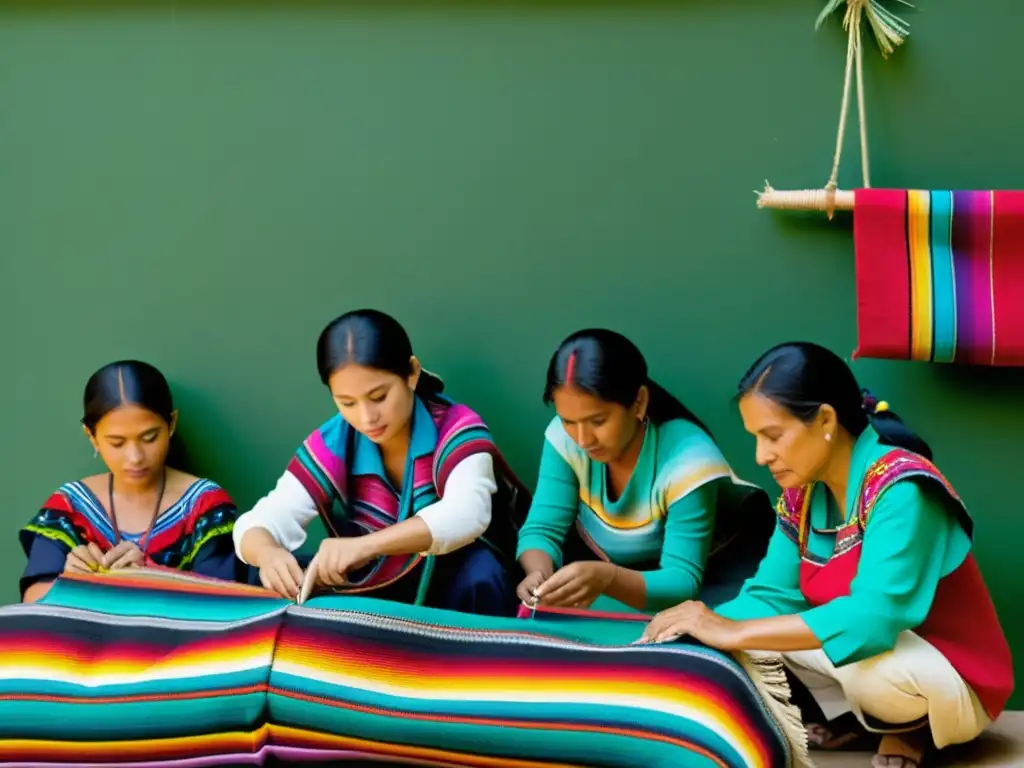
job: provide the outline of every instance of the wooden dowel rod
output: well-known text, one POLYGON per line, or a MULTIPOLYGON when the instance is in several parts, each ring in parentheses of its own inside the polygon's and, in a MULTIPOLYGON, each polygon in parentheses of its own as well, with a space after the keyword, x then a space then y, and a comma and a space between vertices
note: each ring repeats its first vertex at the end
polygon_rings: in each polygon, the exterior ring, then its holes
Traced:
POLYGON ((833 211, 837 210, 852 211, 855 203, 855 192, 851 190, 836 190, 832 191, 825 189, 793 190, 776 190, 767 184, 763 192, 758 192, 757 208, 770 208, 788 210, 819 211, 828 213, 830 217, 833 211))

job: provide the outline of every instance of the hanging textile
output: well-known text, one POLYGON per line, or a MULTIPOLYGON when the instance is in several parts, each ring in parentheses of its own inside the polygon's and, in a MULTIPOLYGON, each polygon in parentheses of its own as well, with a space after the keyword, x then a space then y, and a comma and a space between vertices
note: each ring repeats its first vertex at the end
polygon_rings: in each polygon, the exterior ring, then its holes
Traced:
POLYGON ((854 225, 856 268, 858 347, 854 357, 860 357, 998 366, 1024 366, 1024 191, 967 191, 860 189, 855 192, 854 225))

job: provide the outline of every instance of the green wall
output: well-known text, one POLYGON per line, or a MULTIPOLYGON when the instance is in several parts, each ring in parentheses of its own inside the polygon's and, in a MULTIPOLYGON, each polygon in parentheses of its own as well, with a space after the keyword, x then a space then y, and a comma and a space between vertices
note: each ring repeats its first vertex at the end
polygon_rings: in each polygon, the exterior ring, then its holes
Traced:
MULTIPOLYGON (((81 388, 90 371, 114 358, 139 355, 167 371, 180 402, 185 435, 205 470, 248 506, 275 480, 299 440, 332 411, 313 368, 315 337, 328 318, 357 305, 380 306, 407 324, 420 357, 487 418, 514 465, 532 482, 547 412, 539 400, 547 357, 564 334, 599 323, 628 333, 646 351, 654 374, 709 421, 738 470, 768 484, 729 401, 736 378, 764 347, 790 337, 810 338, 847 355, 856 345, 850 220, 757 211, 752 192, 767 177, 778 187, 819 186, 829 173, 845 48, 838 18, 818 35, 812 30, 820 0, 693 0, 675 3, 518 3, 405 4, 393 3, 0 3, 0 319, 4 324, 2 442, 5 534, 0 542, 2 597, 13 600, 21 559, 14 533, 58 483, 99 469, 78 427, 81 388)), ((1018 98, 1019 0, 920 3, 909 44, 886 63, 869 47, 867 71, 874 185, 970 188, 1020 187, 1024 173, 1024 103, 1018 98)), ((977 551, 1019 659, 1024 659, 1024 608, 1015 605, 1024 522, 1015 488, 1024 424, 1023 373, 860 360, 855 373, 932 441, 940 463, 978 517, 977 551)), ((855 186, 859 171, 854 135, 842 181, 855 186)))

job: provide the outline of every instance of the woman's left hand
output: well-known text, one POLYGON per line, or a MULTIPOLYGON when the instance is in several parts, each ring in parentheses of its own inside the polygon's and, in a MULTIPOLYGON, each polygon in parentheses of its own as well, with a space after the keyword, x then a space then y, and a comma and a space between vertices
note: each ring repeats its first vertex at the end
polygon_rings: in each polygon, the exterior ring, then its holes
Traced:
POLYGON ((114 570, 132 567, 138 567, 144 565, 145 557, 140 548, 132 542, 124 540, 105 553, 100 561, 100 567, 109 570, 114 570))
POLYGON ((557 571, 537 588, 536 593, 539 605, 558 607, 568 607, 587 608, 608 588, 615 576, 615 568, 613 564, 601 561, 587 561, 573 563, 563 567, 557 571))
POLYGON ((328 538, 321 542, 315 560, 315 565, 317 569, 317 582, 324 585, 333 586, 340 586, 346 584, 348 572, 363 565, 373 557, 373 553, 368 553, 365 542, 360 541, 361 537, 346 537, 344 538, 328 538))
POLYGON ((688 601, 657 614, 648 625, 640 639, 640 643, 658 643, 671 641, 687 635, 709 646, 723 650, 739 650, 739 623, 723 617, 717 614, 700 601, 688 601))

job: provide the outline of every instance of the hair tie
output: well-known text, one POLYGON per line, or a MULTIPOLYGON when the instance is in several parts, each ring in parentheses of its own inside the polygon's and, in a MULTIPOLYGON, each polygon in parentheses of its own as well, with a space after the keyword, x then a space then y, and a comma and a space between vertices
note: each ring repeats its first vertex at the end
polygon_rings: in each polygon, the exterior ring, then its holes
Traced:
POLYGON ((889 410, 889 405, 886 401, 877 399, 868 389, 862 391, 863 398, 862 403, 862 407, 867 414, 874 415, 885 412, 889 410))

